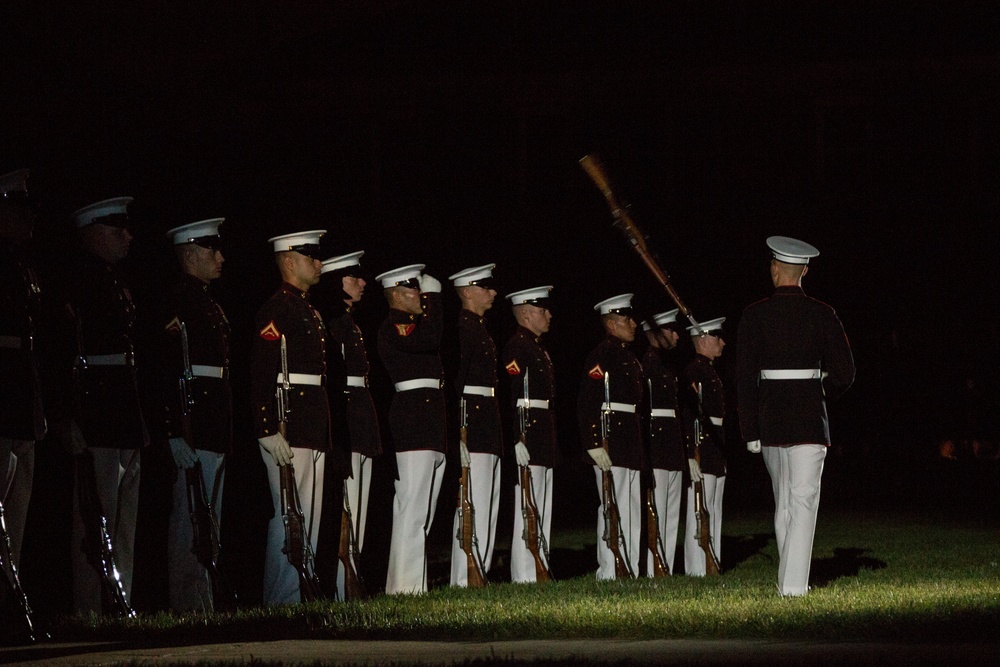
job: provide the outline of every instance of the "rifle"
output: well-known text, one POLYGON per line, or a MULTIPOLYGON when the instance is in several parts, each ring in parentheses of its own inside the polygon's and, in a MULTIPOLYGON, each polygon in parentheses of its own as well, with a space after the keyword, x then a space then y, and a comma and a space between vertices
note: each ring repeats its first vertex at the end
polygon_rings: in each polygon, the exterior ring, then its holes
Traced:
MULTIPOLYGON (((714 550, 710 529, 710 513, 705 504, 703 480, 693 481, 694 511, 697 528, 697 535, 699 544, 705 554, 707 575, 718 575, 721 571, 720 565, 714 550)), ((697 415, 694 421, 694 457, 700 466, 700 446, 703 438, 701 424, 703 418, 702 407, 702 385, 697 383, 697 415)))
MULTIPOLYGON (((481 561, 478 549, 478 541, 475 530, 475 509, 470 497, 470 467, 463 465, 461 469, 460 484, 457 503, 459 526, 456 537, 466 555, 467 561, 467 580, 469 588, 483 588, 487 583, 485 569, 481 561)), ((467 421, 466 400, 463 395, 460 401, 460 439, 463 444, 467 444, 467 421)))
MULTIPOLYGON (((670 572, 665 563, 665 550, 659 528, 659 520, 655 502, 654 488, 656 479, 651 474, 652 485, 647 491, 646 497, 647 515, 647 547, 652 555, 653 565, 653 578, 659 578, 669 576, 670 572)), ((649 391, 651 409, 653 404, 652 391, 652 380, 647 380, 649 391)), ((653 429, 652 420, 650 417, 650 433, 653 429)))
MULTIPOLYGON (((532 474, 529 466, 519 466, 521 494, 521 508, 523 524, 522 537, 534 560, 536 573, 536 581, 540 582, 554 580, 548 565, 549 553, 544 533, 540 529, 538 511, 533 492, 532 474), (544 551, 544 560, 541 556, 544 551)), ((529 415, 530 405, 529 382, 529 369, 525 369, 523 386, 523 405, 518 407, 518 411, 521 439, 526 445, 527 433, 530 424, 529 415)))
MULTIPOLYGON (((612 471, 602 471, 602 501, 604 516, 604 532, 603 539, 613 554, 615 567, 615 579, 635 578, 628 560, 626 545, 621 524, 620 515, 614 493, 614 483, 612 471)), ((604 372, 604 384, 605 402, 601 412, 602 448, 608 453, 611 428, 610 424, 611 410, 609 374, 604 372)))
MULTIPOLYGON (((201 462, 197 459, 193 467, 185 469, 189 516, 192 528, 192 552, 208 574, 211 583, 213 603, 221 610, 232 610, 236 608, 236 595, 226 582, 218 566, 218 560, 221 549, 219 524, 213 508, 214 498, 209 500, 202 472, 201 462)), ((179 388, 181 404, 181 423, 182 435, 190 447, 194 448, 191 414, 194 402, 191 386, 194 377, 189 354, 189 343, 186 324, 181 322, 181 341, 183 370, 179 380, 179 388)), ((216 477, 214 489, 218 488, 220 469, 216 477)))
MULTIPOLYGON (((308 538, 294 474, 294 466, 290 463, 278 466, 280 486, 280 505, 285 531, 285 541, 282 551, 297 572, 300 586, 300 595, 302 602, 310 602, 321 598, 322 594, 319 581, 313 569, 314 555, 308 538)), ((287 440, 287 427, 291 386, 289 376, 286 339, 282 334, 280 344, 280 349, 282 381, 276 391, 279 422, 279 431, 287 440)))
MULTIPOLYGON (((86 448, 74 455, 79 509, 85 533, 81 547, 102 580, 102 607, 106 610, 112 609, 122 617, 131 618, 137 616, 128 601, 115 560, 113 546, 97 488, 96 473, 92 452, 86 448)), ((75 412, 79 415, 83 376, 88 367, 87 360, 83 347, 82 319, 74 313, 76 329, 77 358, 73 368, 73 380, 75 412)))
POLYGON ((101 578, 103 594, 103 605, 105 609, 113 608, 121 617, 136 617, 136 613, 130 606, 116 565, 112 543, 105 516, 97 490, 95 467, 92 453, 87 449, 75 456, 79 509, 84 521, 85 533, 82 547, 101 578))
POLYGON ((677 306, 681 313, 697 328, 698 323, 673 287, 668 275, 648 247, 647 238, 625 209, 618 201, 610 187, 609 180, 596 156, 586 155, 578 161, 600 190, 606 199, 614 219, 614 226, 621 230, 640 257, 677 306))
POLYGON ((346 480, 344 486, 344 502, 341 519, 340 540, 338 555, 345 572, 345 589, 342 593, 344 601, 369 599, 369 595, 356 565, 357 543, 356 534, 353 528, 352 516, 346 480))
POLYGON ((21 612, 23 637, 29 644, 35 641, 34 628, 32 618, 32 611, 29 605, 27 597, 21 585, 17 568, 12 555, 10 541, 5 522, 3 505, 0 501, 0 567, 5 585, 16 600, 21 612))

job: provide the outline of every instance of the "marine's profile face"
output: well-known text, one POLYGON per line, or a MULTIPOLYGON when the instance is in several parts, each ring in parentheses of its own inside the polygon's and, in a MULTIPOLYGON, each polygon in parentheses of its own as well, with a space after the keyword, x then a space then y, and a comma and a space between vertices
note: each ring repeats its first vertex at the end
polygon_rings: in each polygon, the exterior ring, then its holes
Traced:
POLYGON ((518 307, 524 309, 524 318, 523 322, 525 327, 536 335, 540 335, 549 331, 552 318, 552 312, 547 308, 541 307, 530 304, 525 304, 518 307))
POLYGON ((608 333, 617 338, 625 342, 630 342, 634 341, 637 324, 631 316, 619 314, 611 314, 606 318, 605 325, 608 333))
POLYGON ((492 307, 495 298, 497 294, 496 289, 475 285, 469 285, 464 288, 466 297, 469 301, 475 312, 484 312, 492 307))
POLYGON ((359 302, 363 295, 366 282, 363 278, 349 275, 342 276, 342 286, 343 290, 350 298, 345 300, 352 304, 359 302))
POLYGON ((710 359, 714 360, 721 356, 725 345, 724 339, 720 336, 708 334, 699 337, 699 352, 710 359))
POLYGON ((415 315, 422 314, 423 311, 420 297, 421 293, 419 289, 401 286, 397 286, 388 290, 388 294, 391 307, 404 312, 415 315))
POLYGON ((670 328, 664 327, 658 328, 657 336, 663 349, 672 349, 676 347, 679 341, 679 333, 670 328))
POLYGON ((301 285, 308 286, 313 286, 319 283, 322 269, 322 262, 318 259, 313 258, 295 251, 289 251, 288 255, 291 262, 291 271, 292 275, 301 285))
POLYGON ((190 244, 191 252, 191 265, 193 275, 206 283, 218 278, 221 276, 223 262, 224 258, 220 250, 203 247, 195 244, 190 244))
POLYGON ((125 258, 128 254, 133 237, 128 228, 100 223, 93 223, 85 228, 87 229, 93 244, 103 258, 113 264, 125 258))

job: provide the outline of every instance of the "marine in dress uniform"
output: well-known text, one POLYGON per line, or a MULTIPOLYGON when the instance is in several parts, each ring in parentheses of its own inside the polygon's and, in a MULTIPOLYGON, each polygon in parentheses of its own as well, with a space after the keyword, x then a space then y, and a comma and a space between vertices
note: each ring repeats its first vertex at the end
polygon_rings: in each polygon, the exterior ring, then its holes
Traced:
MULTIPOLYGON (((359 251, 327 259, 323 263, 321 284, 328 288, 329 309, 325 314, 330 340, 328 380, 334 400, 333 410, 335 423, 340 422, 336 431, 346 433, 350 451, 350 475, 345 482, 344 506, 349 509, 358 558, 363 550, 374 458, 383 454, 377 413, 368 385, 370 367, 361 330, 354 321, 353 312, 361 300, 367 283, 362 276, 360 260, 365 251, 359 251)), ((343 594, 345 587, 345 573, 343 563, 338 560, 337 590, 343 594)))
POLYGON ((0 176, 0 364, 4 370, 0 376, 0 501, 14 565, 19 566, 26 516, 32 488, 36 441, 44 437, 46 432, 36 340, 36 332, 41 294, 40 284, 26 247, 32 235, 35 216, 28 195, 27 182, 30 170, 24 169, 0 176))
POLYGON ((396 389, 390 407, 389 422, 394 445, 398 474, 396 482, 386 592, 415 594, 427 591, 427 563, 426 540, 431 528, 446 464, 447 432, 442 365, 440 350, 443 328, 443 314, 439 281, 423 272, 424 264, 414 264, 389 271, 376 277, 383 287, 391 310, 377 333, 379 355, 396 389))
MULTIPOLYGON (((97 492, 112 541, 116 563, 126 597, 131 598, 134 546, 140 477, 140 452, 149 439, 139 398, 133 341, 135 311, 131 294, 116 265, 127 256, 132 239, 127 208, 132 197, 120 197, 91 204, 72 213, 82 251, 72 275, 67 312, 73 314, 77 355, 73 368, 74 382, 66 381, 73 389, 73 419, 68 425, 68 439, 77 456, 92 455, 97 492)), ((102 613, 102 584, 95 555, 85 548, 85 520, 88 526, 93 518, 80 515, 78 476, 74 496, 74 515, 71 542, 75 608, 79 612, 102 613)))
POLYGON ((778 588, 782 596, 802 596, 807 592, 822 472, 830 437, 826 401, 838 398, 853 382, 855 370, 851 349, 841 323, 831 306, 806 296, 800 285, 810 259, 820 254, 812 245, 786 237, 776 236, 766 239, 773 256, 769 269, 775 291, 771 297, 747 306, 738 328, 737 393, 741 432, 751 452, 761 452, 772 481, 775 504, 775 528, 779 557, 778 588))
MULTIPOLYGON (((678 385, 674 354, 679 339, 677 318, 678 308, 670 311, 654 315, 643 327, 649 346, 643 356, 642 365, 648 396, 648 451, 654 484, 653 495, 666 567, 673 574, 679 524, 683 483, 683 472, 687 467, 678 403, 678 385)), ((647 575, 653 575, 653 554, 647 553, 647 575)))
MULTIPOLYGON (((458 321, 460 348, 460 366, 455 385, 465 403, 467 427, 467 443, 460 443, 462 464, 470 469, 470 496, 475 512, 475 530, 481 562, 486 573, 490 570, 493 554, 500 493, 500 462, 503 451, 499 409, 496 397, 497 373, 497 352, 495 344, 486 327, 485 314, 492 306, 497 293, 493 281, 494 263, 463 270, 449 277, 459 295, 462 305, 458 321)), ((461 526, 459 513, 456 508, 454 521, 451 576, 450 583, 455 586, 468 586, 468 562, 458 537, 461 526)))
POLYGON ((307 291, 320 281, 321 267, 319 240, 326 230, 312 230, 270 238, 282 280, 281 286, 257 312, 251 376, 251 393, 255 432, 267 472, 274 514, 268 525, 262 598, 266 604, 287 604, 301 601, 298 573, 282 551, 285 535, 281 506, 279 466, 292 464, 307 538, 314 553, 317 547, 322 510, 325 457, 331 446, 330 413, 325 387, 326 369, 326 328, 319 313, 310 304, 307 291), (280 432, 276 390, 283 380, 281 366, 281 338, 286 341, 289 382, 291 386, 285 435, 280 432))
POLYGON ((208 573, 192 551, 193 532, 189 510, 186 471, 199 463, 204 484, 216 520, 221 523, 225 462, 232 440, 232 395, 229 377, 230 326, 223 310, 210 294, 209 284, 221 275, 223 262, 219 229, 225 219, 213 218, 170 229, 166 235, 172 242, 181 270, 179 278, 170 291, 160 321, 162 335, 162 408, 161 437, 166 439, 178 471, 173 485, 171 513, 168 526, 168 572, 170 607, 175 612, 213 611, 212 585, 208 573), (179 389, 179 380, 186 371, 181 329, 186 332, 188 363, 193 376, 186 390, 192 402, 187 407, 179 389), (185 433, 184 411, 189 410, 190 433, 185 433))
MULTIPOLYGON (((531 475, 531 490, 538 512, 538 526, 546 546, 550 543, 553 495, 553 469, 559 462, 555 423, 555 379, 552 361, 540 338, 549 331, 552 315, 550 308, 551 285, 522 290, 507 295, 518 328, 504 346, 501 362, 509 378, 510 410, 515 424, 519 424, 519 409, 527 410, 527 427, 514 448, 517 465, 529 467, 531 475)), ((519 475, 514 491, 514 512, 511 548, 511 578, 514 583, 528 583, 537 581, 535 561, 526 543, 522 510, 522 492, 519 475)), ((544 564, 550 567, 547 549, 540 549, 544 564)))
POLYGON ((685 388, 687 403, 683 418, 691 482, 688 486, 685 537, 684 541, 685 571, 688 576, 706 576, 706 556, 699 543, 694 498, 693 482, 700 479, 703 483, 705 506, 710 516, 710 533, 716 557, 721 561, 721 532, 723 500, 726 476, 725 437, 723 426, 725 413, 724 390, 721 380, 713 365, 714 360, 721 356, 725 344, 721 328, 726 318, 718 318, 686 328, 691 336, 696 354, 684 370, 685 388), (698 410, 697 388, 701 385, 701 426, 700 463, 695 459, 693 422, 698 410))
MULTIPOLYGON (((611 470, 614 486, 613 491, 619 512, 626 560, 633 573, 638 572, 640 554, 640 532, 643 521, 640 472, 643 465, 643 441, 637 409, 643 398, 643 373, 641 364, 629 348, 634 339, 637 325, 632 316, 632 294, 623 294, 600 302, 593 307, 600 315, 607 336, 587 357, 578 400, 578 419, 583 446, 594 461, 598 493, 603 494, 603 473, 611 470), (602 413, 610 409, 610 422, 608 452, 602 448, 602 413), (610 404, 605 400, 605 373, 608 378, 610 404)), ((615 579, 615 563, 613 553, 604 540, 605 518, 602 505, 597 512, 597 580, 615 579)))

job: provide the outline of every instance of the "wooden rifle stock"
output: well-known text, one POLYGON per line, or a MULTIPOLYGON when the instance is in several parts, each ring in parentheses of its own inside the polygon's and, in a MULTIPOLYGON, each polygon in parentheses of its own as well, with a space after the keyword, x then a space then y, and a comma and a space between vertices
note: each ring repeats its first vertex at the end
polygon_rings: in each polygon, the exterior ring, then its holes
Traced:
POLYGON ((201 462, 196 460, 194 466, 185 469, 189 515, 192 527, 192 552, 207 572, 211 583, 214 609, 222 611, 231 611, 236 609, 237 601, 235 592, 230 588, 218 567, 218 558, 221 550, 220 529, 212 504, 209 500, 203 477, 201 462))
POLYGON ((320 583, 313 569, 313 557, 312 550, 304 524, 304 518, 300 504, 292 464, 278 466, 280 481, 280 495, 281 509, 285 531, 285 544, 282 550, 297 572, 300 586, 301 602, 310 602, 323 598, 320 583))
POLYGON ((83 520, 85 533, 82 548, 101 578, 103 605, 106 610, 112 610, 122 617, 135 617, 136 613, 131 607, 127 599, 115 561, 114 552, 105 514, 98 494, 93 456, 89 449, 75 455, 79 511, 83 520))
POLYGON ((688 318, 692 325, 697 326, 697 322, 674 288, 668 275, 648 246, 647 238, 625 209, 620 203, 610 187, 610 182, 598 158, 592 155, 586 155, 579 161, 582 167, 605 197, 614 219, 614 225, 621 230, 647 267, 677 306, 681 314, 688 318))
POLYGON ((344 589, 342 593, 344 601, 363 600, 368 599, 369 595, 356 565, 357 544, 356 535, 354 530, 347 489, 345 481, 344 496, 344 504, 341 519, 340 540, 338 557, 344 569, 344 589))
POLYGON ((553 581, 554 578, 548 566, 548 552, 544 536, 540 529, 537 505, 534 498, 531 471, 529 466, 519 466, 521 494, 521 502, 523 525, 522 537, 534 560, 536 573, 536 582, 553 581), (541 558, 544 550, 545 558, 541 558))
MULTIPOLYGON (((621 545, 624 539, 622 535, 620 515, 614 493, 614 486, 612 472, 608 471, 602 471, 602 494, 604 498, 604 510, 605 524, 604 539, 614 558, 616 579, 630 579, 634 577, 631 567, 622 552, 621 545)), ((607 440, 602 443, 607 451, 607 440)))
POLYGON ((469 588, 483 588, 487 583, 487 578, 478 553, 478 547, 475 530, 475 511, 474 506, 470 499, 469 467, 463 465, 461 475, 458 502, 460 521, 458 539, 467 559, 467 580, 469 588))
MULTIPOLYGON (((692 481, 693 487, 694 512, 698 531, 697 537, 699 544, 705 555, 707 575, 718 575, 721 571, 719 561, 715 553, 711 533, 711 516, 705 502, 703 480, 692 481)), ((701 384, 696 385, 697 403, 697 415, 694 425, 694 436, 695 440, 694 457, 700 467, 701 460, 700 453, 700 447, 703 438, 701 424, 704 418, 702 410, 702 394, 701 384)))
POLYGON ((23 639, 30 643, 35 641, 35 636, 31 609, 26 595, 21 585, 16 565, 12 555, 9 537, 6 526, 2 501, 0 501, 0 575, 3 579, 5 585, 16 600, 21 612, 23 639))
POLYGON ((670 574, 665 562, 665 553, 659 528, 658 513, 655 504, 654 490, 650 487, 647 491, 646 503, 647 507, 647 547, 652 555, 654 578, 666 577, 670 574))

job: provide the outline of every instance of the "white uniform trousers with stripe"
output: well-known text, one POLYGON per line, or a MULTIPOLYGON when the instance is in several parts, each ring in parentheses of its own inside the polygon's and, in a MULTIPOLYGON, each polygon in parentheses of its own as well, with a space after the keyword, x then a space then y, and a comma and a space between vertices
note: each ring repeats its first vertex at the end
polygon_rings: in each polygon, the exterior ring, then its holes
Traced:
MULTIPOLYGON (((694 491, 693 484, 689 484, 687 491, 687 503, 685 537, 684 543, 685 565, 685 573, 690 576, 706 576, 706 565, 705 554, 700 545, 698 538, 698 529, 694 509, 694 491)), ((713 546, 721 567, 722 554, 721 550, 722 536, 721 528, 723 499, 726 477, 704 474, 703 484, 705 505, 710 515, 710 533, 713 546)))
MULTIPOLYGON (((492 562, 499 505, 500 489, 500 457, 494 454, 480 453, 470 453, 470 498, 475 510, 475 534, 478 545, 478 550, 485 573, 489 572, 492 562)), ((458 510, 456 506, 453 525, 453 543, 450 585, 464 587, 468 585, 468 562, 458 537, 461 526, 458 510)))
MULTIPOLYGON (((292 604, 302 602, 298 574, 282 550, 285 543, 285 532, 281 506, 279 469, 272 456, 261 447, 261 455, 266 467, 274 514, 268 524, 263 583, 263 600, 265 604, 292 604)), ((294 476, 302 512, 305 532, 314 554, 317 547, 322 508, 325 453, 313 449, 292 447, 294 476)))
POLYGON ((0 497, 4 510, 4 520, 10 542, 11 553, 15 567, 20 567, 21 562, 20 557, 27 512, 32 490, 35 453, 35 442, 30 440, 21 440, 0 438, 0 497))
MULTIPOLYGON (((97 447, 89 447, 93 457, 97 492, 104 514, 112 543, 115 561, 127 600, 131 602, 131 590, 133 574, 133 562, 140 479, 140 450, 97 447)), ((85 531, 83 519, 80 513, 78 488, 80 480, 75 480, 73 501, 74 513, 71 541, 74 605, 77 612, 102 614, 102 577, 83 549, 85 531)))
MULTIPOLYGON (((654 496, 654 502, 657 512, 661 541, 664 552, 665 562, 669 573, 673 574, 679 524, 683 483, 683 472, 654 468, 653 475, 655 481, 654 496)), ((647 548, 647 576, 653 577, 653 555, 647 548)))
POLYGON ((821 478, 828 447, 820 444, 804 444, 785 447, 768 446, 762 448, 762 455, 771 478, 775 502, 775 531, 779 557, 778 585, 780 594, 784 596, 801 596, 807 593, 814 535, 820 496, 821 478))
POLYGON ((393 504, 393 520, 386 586, 386 594, 404 593, 415 594, 427 592, 427 564, 426 541, 431 528, 446 465, 444 453, 432 450, 417 450, 396 453, 399 478, 395 483, 395 496, 393 504))
MULTIPOLYGON (((208 572, 192 551, 193 536, 188 499, 188 494, 185 469, 178 469, 172 492, 172 508, 168 525, 167 562, 170 608, 177 613, 190 611, 209 612, 213 611, 212 585, 208 572)), ((222 497, 224 472, 219 476, 218 487, 214 489, 217 474, 225 458, 225 454, 205 450, 195 449, 194 454, 201 464, 201 471, 209 503, 216 496, 212 509, 216 519, 221 524, 222 497)))
MULTIPOLYGON (((356 452, 352 452, 351 457, 353 476, 345 481, 345 493, 344 504, 350 511, 353 532, 357 543, 355 557, 356 566, 360 567, 358 561, 363 548, 372 472, 372 458, 356 452)), ((345 572, 343 563, 337 559, 337 590, 343 600, 345 588, 345 572)))
MULTIPOLYGON (((637 573, 640 556, 640 532, 643 520, 640 486, 640 474, 638 470, 622 467, 613 466, 611 470, 614 487, 614 494, 618 508, 625 551, 622 555, 628 561, 633 573, 637 573)), ((603 505, 599 505, 597 513, 597 555, 598 567, 596 575, 598 580, 615 579, 615 563, 613 553, 604 540, 605 524, 603 505)), ((602 471, 594 465, 599 499, 603 491, 603 482, 602 471)))
MULTIPOLYGON (((536 568, 534 559, 524 539, 524 520, 522 512, 522 495, 520 483, 520 474, 514 490, 514 505, 513 532, 511 544, 511 580, 515 583, 536 583, 536 568)), ((545 466, 529 465, 531 476, 531 486, 539 517, 539 529, 544 537, 546 544, 551 546, 550 537, 551 533, 553 469, 545 466)), ((540 556, 544 563, 552 569, 542 548, 540 556)))

